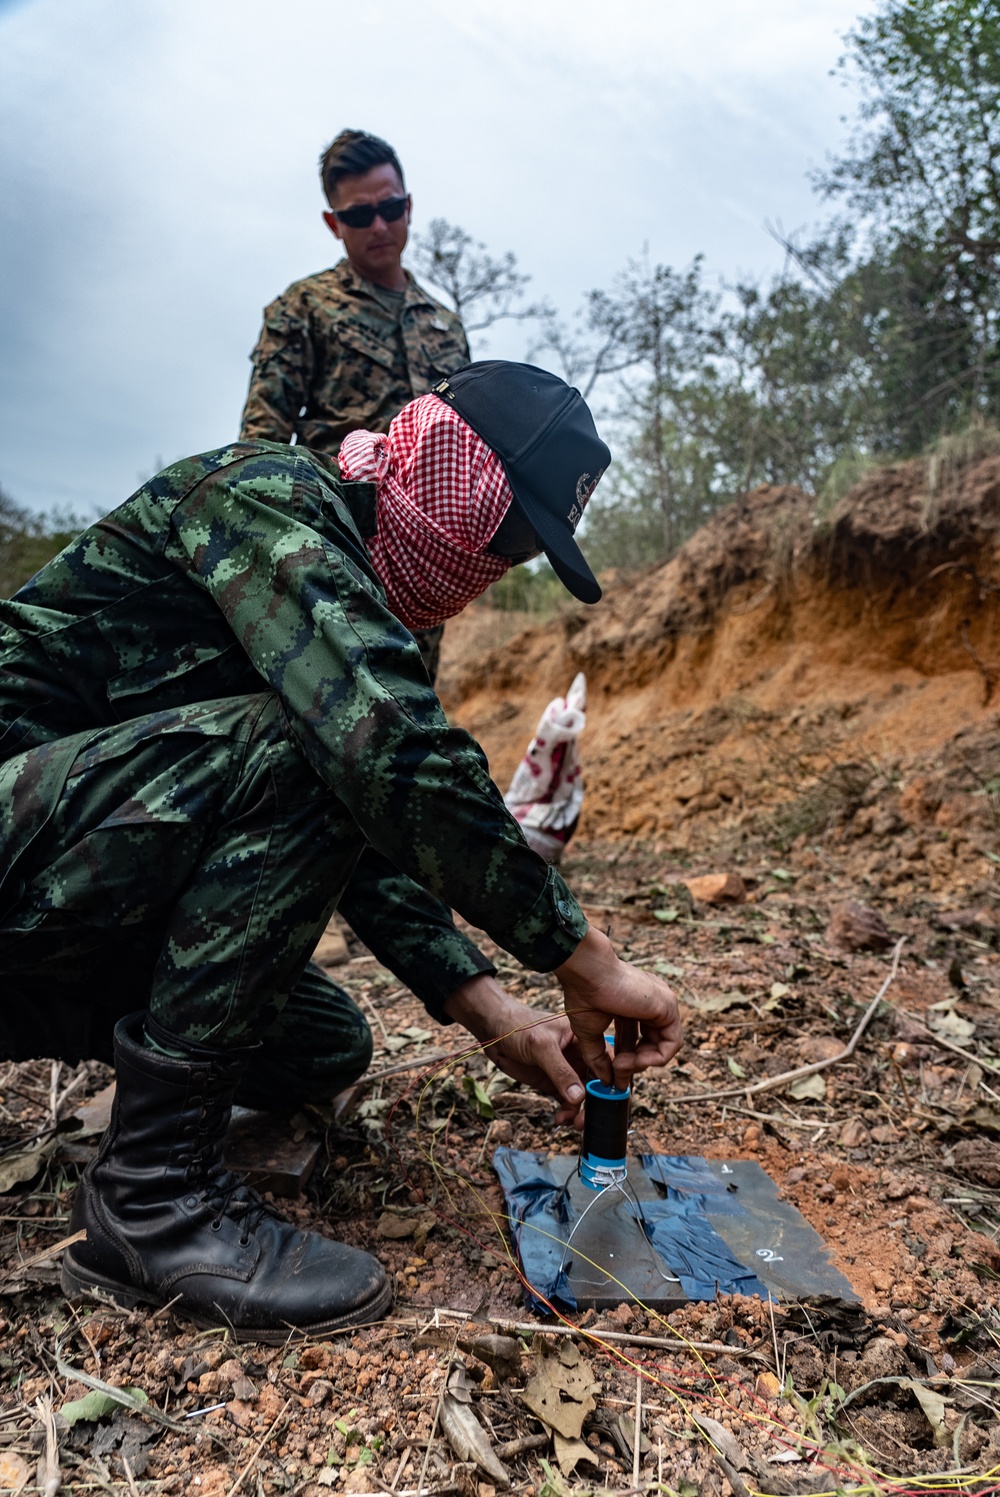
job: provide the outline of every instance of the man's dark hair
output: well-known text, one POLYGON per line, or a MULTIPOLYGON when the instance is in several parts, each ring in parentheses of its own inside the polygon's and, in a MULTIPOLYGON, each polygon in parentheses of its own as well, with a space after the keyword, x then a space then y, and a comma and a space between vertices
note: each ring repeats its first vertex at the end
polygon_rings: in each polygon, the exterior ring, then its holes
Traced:
POLYGON ((402 168, 394 150, 385 140, 366 132, 354 129, 345 129, 332 141, 320 158, 320 175, 325 194, 331 205, 339 182, 345 176, 363 174, 382 164, 391 164, 404 182, 402 168))

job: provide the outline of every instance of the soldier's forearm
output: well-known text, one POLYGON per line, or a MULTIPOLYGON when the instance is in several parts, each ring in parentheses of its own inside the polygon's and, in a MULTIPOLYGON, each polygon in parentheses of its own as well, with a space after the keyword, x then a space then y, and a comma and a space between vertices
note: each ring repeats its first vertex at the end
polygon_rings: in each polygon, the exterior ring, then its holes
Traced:
POLYGON ((471 978, 497 971, 491 961, 457 928, 448 907, 396 869, 388 859, 369 846, 361 858, 339 906, 339 911, 376 957, 417 996, 437 1022, 451 1022, 445 1006, 451 993, 471 978))

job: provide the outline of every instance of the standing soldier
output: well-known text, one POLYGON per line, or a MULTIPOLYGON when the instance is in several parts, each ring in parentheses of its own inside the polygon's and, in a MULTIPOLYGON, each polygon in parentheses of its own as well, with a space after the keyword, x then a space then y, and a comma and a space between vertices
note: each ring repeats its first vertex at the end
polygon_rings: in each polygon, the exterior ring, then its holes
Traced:
MULTIPOLYGON (((298 443, 335 458, 345 435, 359 429, 385 433, 403 406, 470 361, 468 343, 459 318, 425 292, 401 264, 412 208, 396 153, 383 139, 349 128, 341 132, 321 157, 320 174, 329 209, 322 216, 335 237, 343 243, 346 254, 335 266, 294 283, 265 309, 263 326, 252 357, 254 367, 241 425, 241 439, 298 443)), ((437 674, 442 626, 415 634, 432 682, 437 674)))

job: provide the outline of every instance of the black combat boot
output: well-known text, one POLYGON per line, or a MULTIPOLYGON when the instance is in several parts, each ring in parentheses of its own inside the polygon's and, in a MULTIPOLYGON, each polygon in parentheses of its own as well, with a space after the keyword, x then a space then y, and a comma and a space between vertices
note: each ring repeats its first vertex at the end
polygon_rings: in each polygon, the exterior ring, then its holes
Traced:
POLYGON ((93 1163, 86 1169, 74 1202, 71 1231, 86 1229, 86 1240, 73 1244, 63 1256, 62 1287, 68 1297, 106 1298, 122 1306, 174 1304, 200 1326, 228 1326, 238 1338, 280 1344, 294 1331, 321 1337, 345 1327, 379 1318, 391 1303, 391 1286, 379 1262, 367 1253, 284 1223, 239 1177, 225 1170, 221 1153, 234 1095, 249 1054, 191 1046, 192 1058, 176 1059, 143 1046, 143 1013, 121 1019, 114 1033, 117 1087, 111 1123, 93 1163))

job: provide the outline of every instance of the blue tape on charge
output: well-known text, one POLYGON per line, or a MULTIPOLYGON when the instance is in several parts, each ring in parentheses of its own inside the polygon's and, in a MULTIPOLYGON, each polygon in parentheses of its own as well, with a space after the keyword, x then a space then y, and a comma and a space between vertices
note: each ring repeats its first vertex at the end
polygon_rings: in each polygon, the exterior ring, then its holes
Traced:
MULTIPOLYGON (((536 1155, 501 1147, 495 1151, 493 1162, 505 1196, 513 1244, 525 1278, 554 1306, 568 1312, 576 1311, 577 1303, 565 1269, 560 1270, 566 1240, 575 1218, 567 1208, 565 1193, 536 1155)), ((548 1313, 548 1306, 535 1294, 525 1287, 525 1303, 535 1313, 548 1313)))
MULTIPOLYGON (((685 1294, 693 1300, 714 1300, 719 1293, 770 1297, 770 1293, 751 1268, 739 1261, 706 1216, 742 1216, 746 1212, 701 1157, 641 1155, 640 1163, 644 1173, 666 1193, 663 1200, 643 1200, 647 1237, 669 1272, 677 1277, 685 1294)), ((493 1162, 505 1196, 513 1243, 525 1277, 538 1293, 525 1292, 526 1303, 536 1312, 546 1310, 539 1294, 562 1310, 575 1310, 577 1303, 565 1268, 560 1271, 565 1241, 579 1215, 568 1202, 567 1195, 550 1172, 542 1155, 498 1147, 493 1162)))
POLYGON ((771 1293, 751 1269, 739 1261, 706 1216, 745 1216, 745 1210, 725 1187, 703 1158, 690 1156, 639 1155, 640 1163, 647 1176, 666 1190, 665 1200, 642 1203, 648 1238, 679 1279, 686 1294, 694 1300, 714 1299, 717 1292, 759 1296, 766 1301, 771 1293))

